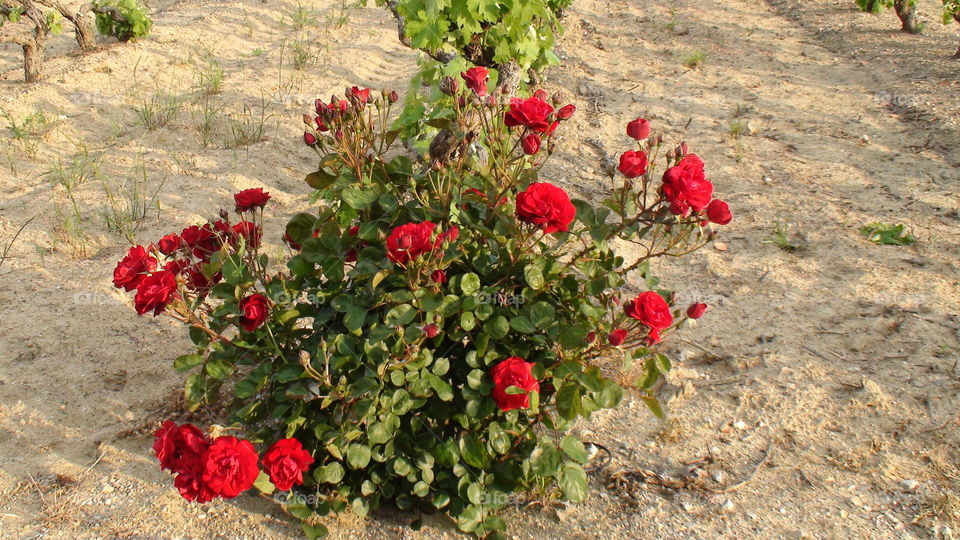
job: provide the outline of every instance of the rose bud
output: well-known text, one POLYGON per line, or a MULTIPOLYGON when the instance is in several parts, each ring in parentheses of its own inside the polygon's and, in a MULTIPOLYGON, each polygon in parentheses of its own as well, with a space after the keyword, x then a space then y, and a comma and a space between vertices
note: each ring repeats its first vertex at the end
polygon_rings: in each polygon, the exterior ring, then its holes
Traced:
POLYGON ((344 136, 344 132, 343 131, 338 129, 335 133, 334 137, 338 142, 343 140, 344 136))
POLYGON ((612 332, 608 337, 608 341, 611 345, 616 346, 620 346, 624 342, 626 337, 627 337, 628 331, 624 329, 617 329, 612 332))
POLYGON ((541 138, 535 133, 530 133, 522 138, 522 145, 524 153, 528 155, 535 155, 540 150, 541 144, 541 138))
POLYGON ((698 319, 702 317, 708 307, 706 303, 694 303, 688 307, 687 312, 687 316, 691 319, 698 319))
POLYGON ((305 144, 311 147, 317 145, 317 140, 316 136, 306 130, 303 135, 303 139, 305 144))
POLYGON ((543 89, 539 89, 534 92, 533 97, 535 97, 541 100, 545 101, 549 98, 547 94, 543 89))
POLYGON ((317 116, 315 119, 316 126, 319 131, 324 132, 328 131, 329 129, 324 122, 322 118, 323 117, 317 116))
POLYGON ((455 79, 450 76, 446 76, 441 80, 440 87, 441 91, 445 94, 452 96, 457 95, 459 88, 459 80, 455 79))
POLYGON ((568 104, 557 111, 557 118, 560 120, 566 120, 572 117, 576 110, 576 106, 572 104, 568 104))
POLYGON ((439 333, 439 330, 436 324, 429 324, 424 327, 423 330, 426 336, 431 339, 436 337, 439 333))
POLYGON ((306 114, 303 114, 302 119, 303 117, 303 121, 306 125, 310 125, 312 123, 312 119, 310 115, 306 114))
POLYGON ((447 277, 444 270, 439 269, 432 272, 431 276, 431 280, 435 282, 441 284, 447 282, 447 277))
POLYGON ((586 339, 586 344, 590 344, 594 342, 596 338, 596 332, 592 331, 587 334, 586 339))
POLYGON ((390 91, 388 98, 389 102, 392 103, 396 103, 399 99, 399 93, 394 90, 395 91, 390 91))
POLYGON ((644 140, 648 138, 650 134, 650 125, 648 120, 642 118, 638 118, 627 124, 626 132, 628 136, 637 140, 644 140))
POLYGON ((687 143, 685 142, 681 142, 680 147, 682 156, 686 156, 689 152, 687 143))
POLYGON ((726 225, 733 219, 727 203, 719 199, 715 199, 707 206, 706 210, 707 216, 711 222, 721 225, 726 225))

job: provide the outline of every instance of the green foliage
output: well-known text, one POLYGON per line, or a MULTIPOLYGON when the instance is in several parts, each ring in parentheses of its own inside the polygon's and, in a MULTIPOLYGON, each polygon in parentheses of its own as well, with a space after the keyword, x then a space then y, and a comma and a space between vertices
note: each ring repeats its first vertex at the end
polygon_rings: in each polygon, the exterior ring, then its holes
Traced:
POLYGON ((908 233, 905 233, 905 226, 901 224, 896 225, 880 223, 871 223, 860 228, 860 233, 870 241, 876 244, 901 246, 915 243, 916 239, 908 233))
POLYGON ((952 18, 953 20, 960 15, 960 0, 942 0, 943 6, 942 20, 944 24, 949 24, 952 18))
POLYGON ((147 36, 152 26, 152 21, 149 16, 146 9, 139 0, 94 0, 92 7, 96 17, 96 27, 101 34, 115 37, 119 40, 124 42, 136 38, 141 38, 147 36), (114 12, 120 15, 120 18, 113 16, 114 12))

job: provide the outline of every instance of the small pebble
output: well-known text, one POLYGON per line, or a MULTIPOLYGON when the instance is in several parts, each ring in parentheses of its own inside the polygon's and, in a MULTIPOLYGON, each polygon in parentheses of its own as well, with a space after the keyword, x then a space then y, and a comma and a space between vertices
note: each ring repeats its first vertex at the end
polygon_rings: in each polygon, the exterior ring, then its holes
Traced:
POLYGON ((907 479, 900 482, 901 487, 906 491, 912 491, 916 490, 919 485, 918 481, 911 479, 907 479))

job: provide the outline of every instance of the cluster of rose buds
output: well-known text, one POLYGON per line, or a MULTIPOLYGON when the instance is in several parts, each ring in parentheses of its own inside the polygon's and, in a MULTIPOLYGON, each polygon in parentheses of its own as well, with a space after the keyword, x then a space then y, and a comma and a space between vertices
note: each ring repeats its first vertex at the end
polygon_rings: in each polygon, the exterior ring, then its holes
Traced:
POLYGON ((296 438, 278 440, 260 457, 250 441, 229 436, 220 436, 212 440, 191 424, 177 425, 168 419, 154 435, 153 449, 162 469, 175 474, 174 485, 186 500, 202 503, 208 502, 216 498, 231 499, 252 488, 260 472, 259 462, 276 488, 284 492, 303 483, 303 474, 308 470, 315 460, 296 438))
MULTIPOLYGON (((243 190, 235 195, 236 210, 241 219, 235 225, 229 222, 226 212, 221 213, 220 219, 198 226, 188 226, 178 233, 167 234, 153 244, 133 246, 115 268, 113 278, 114 285, 127 291, 136 290, 134 301, 136 311, 141 315, 151 312, 155 315, 162 313, 172 302, 181 297, 181 286, 192 295, 203 296, 223 278, 219 271, 211 271, 209 265, 212 256, 225 247, 237 249, 242 241, 249 249, 256 250, 261 242, 262 228, 257 223, 256 210, 262 208, 271 197, 260 188, 243 190), (159 259, 166 260, 161 267, 159 259)), ((240 323, 250 331, 266 319, 266 299, 259 295, 240 303, 245 314, 240 323)))
MULTIPOLYGON (((321 141, 321 135, 330 132, 336 140, 341 140, 344 136, 343 118, 351 111, 363 111, 371 101, 371 89, 354 86, 346 88, 343 98, 333 95, 327 104, 321 99, 315 100, 315 117, 304 113, 303 118, 304 123, 307 127, 303 134, 303 141, 307 146, 316 147, 321 141)), ((396 103, 399 99, 399 94, 395 91, 382 91, 380 101, 373 102, 378 106, 383 102, 390 104, 396 103)))

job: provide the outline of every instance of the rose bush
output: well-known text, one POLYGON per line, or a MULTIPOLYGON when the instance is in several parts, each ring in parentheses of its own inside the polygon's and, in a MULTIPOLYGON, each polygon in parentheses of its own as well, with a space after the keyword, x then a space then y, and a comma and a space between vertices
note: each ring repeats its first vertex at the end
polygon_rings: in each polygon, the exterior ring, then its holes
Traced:
POLYGON ((303 520, 310 536, 324 532, 316 517, 349 508, 361 515, 386 502, 407 509, 447 512, 465 532, 496 535, 507 525, 496 513, 511 492, 528 492, 580 502, 587 495, 586 449, 570 430, 577 419, 621 403, 624 379, 655 414, 663 414, 650 389, 672 363, 654 347, 687 319, 702 317, 706 306, 671 306, 672 294, 648 271, 651 258, 689 254, 714 236, 710 223, 729 222, 729 207, 716 201, 702 161, 682 146, 670 147, 643 122, 633 121, 627 132, 639 141, 624 152, 644 169, 611 174, 608 196, 593 202, 576 198, 540 174, 575 108, 541 93, 525 99, 485 95, 485 73, 473 71, 454 98, 448 121, 438 127, 456 135, 448 160, 421 165, 394 149, 397 133, 386 126, 396 93, 373 94, 354 88, 328 103, 318 100, 304 139, 320 156, 320 168, 306 176, 318 208, 293 216, 282 235, 291 256, 273 264, 259 248, 266 193, 246 191, 236 195, 236 224, 225 213, 203 225, 188 227, 151 245, 133 247, 114 272, 116 286, 135 291, 137 312, 167 313, 188 325, 197 351, 175 359, 174 368, 187 373, 186 396, 192 406, 230 399, 228 423, 247 427, 250 443, 230 437, 208 441, 198 430, 163 424, 154 447, 162 466, 176 474, 175 485, 186 498, 198 501, 232 497, 255 484, 261 491, 291 490, 304 497, 286 499, 287 511, 303 520), (647 290, 623 298, 629 273, 636 273, 647 290), (613 250, 614 240, 634 245, 636 254, 628 260, 613 250), (259 474, 253 443, 266 448, 259 474), (537 152, 522 141, 538 136, 537 152))

